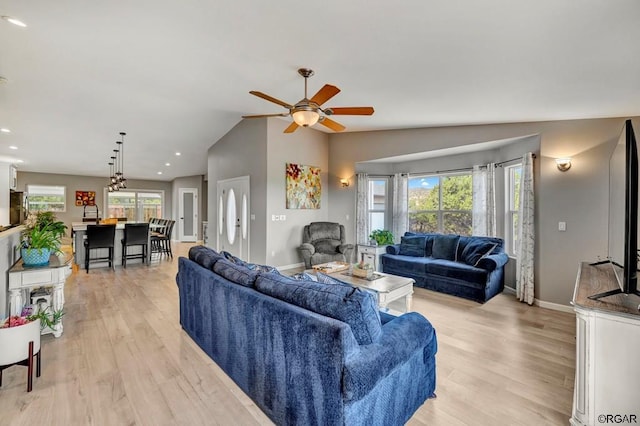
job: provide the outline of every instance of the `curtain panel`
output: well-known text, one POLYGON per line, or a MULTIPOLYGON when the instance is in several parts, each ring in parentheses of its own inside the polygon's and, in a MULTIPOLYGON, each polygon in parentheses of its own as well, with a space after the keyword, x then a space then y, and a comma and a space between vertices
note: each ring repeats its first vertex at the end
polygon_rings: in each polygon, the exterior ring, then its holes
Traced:
POLYGON ((533 154, 530 152, 524 155, 522 163, 522 170, 519 200, 520 200, 518 212, 518 238, 519 244, 517 252, 516 285, 516 291, 518 299, 530 305, 534 303, 534 258, 535 238, 534 215, 534 190, 533 167, 533 154))
POLYGON ((408 230, 408 175, 406 174, 396 173, 393 178, 393 204, 392 227, 392 232, 394 236, 394 242, 399 243, 402 235, 408 230))
POLYGON ((364 173, 357 173, 356 216, 356 238, 357 244, 367 244, 369 240, 368 230, 369 226, 369 221, 368 208, 369 204, 368 193, 369 195, 368 186, 368 174, 364 173))

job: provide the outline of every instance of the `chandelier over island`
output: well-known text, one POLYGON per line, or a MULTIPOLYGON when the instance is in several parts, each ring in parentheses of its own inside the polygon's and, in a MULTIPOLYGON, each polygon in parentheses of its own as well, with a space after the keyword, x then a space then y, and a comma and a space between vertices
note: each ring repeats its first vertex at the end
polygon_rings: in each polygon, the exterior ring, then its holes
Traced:
POLYGON ((113 150, 114 155, 110 157, 111 161, 107 164, 110 166, 108 187, 107 187, 109 192, 119 191, 121 189, 126 189, 126 184, 127 180, 124 176, 123 169, 124 171, 124 140, 125 132, 120 132, 121 140, 117 141, 116 140, 117 148, 113 150))

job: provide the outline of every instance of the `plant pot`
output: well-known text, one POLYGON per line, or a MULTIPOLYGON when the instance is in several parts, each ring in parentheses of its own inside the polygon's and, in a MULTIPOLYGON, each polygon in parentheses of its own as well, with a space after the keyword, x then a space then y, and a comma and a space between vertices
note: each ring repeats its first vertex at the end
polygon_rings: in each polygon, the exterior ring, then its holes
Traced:
POLYGON ((26 248, 21 248, 21 254, 24 266, 35 266, 48 265, 51 252, 52 250, 43 248, 42 249, 26 248))

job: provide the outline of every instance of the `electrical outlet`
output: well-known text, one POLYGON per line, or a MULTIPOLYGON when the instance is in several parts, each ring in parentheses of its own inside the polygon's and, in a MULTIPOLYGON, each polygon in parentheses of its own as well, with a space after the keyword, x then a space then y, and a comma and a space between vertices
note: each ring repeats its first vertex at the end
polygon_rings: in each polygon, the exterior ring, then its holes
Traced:
POLYGON ((279 220, 281 221, 285 221, 286 219, 286 215, 280 215, 280 216, 279 220))
POLYGON ((558 230, 561 231, 566 231, 566 222, 564 222, 562 221, 558 223, 558 230))

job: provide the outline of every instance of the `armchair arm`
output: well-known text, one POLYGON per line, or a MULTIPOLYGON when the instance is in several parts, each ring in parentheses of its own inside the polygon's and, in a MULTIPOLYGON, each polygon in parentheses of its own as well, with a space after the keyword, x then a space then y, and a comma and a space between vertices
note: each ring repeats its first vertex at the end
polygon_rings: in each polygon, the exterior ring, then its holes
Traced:
POLYGON ((508 261, 509 259, 507 254, 503 252, 504 253, 500 253, 483 257, 478 262, 477 266, 488 271, 493 271, 504 266, 508 261))
POLYGON ((400 248, 400 244, 393 244, 395 245, 390 245, 386 246, 386 253, 389 254, 399 254, 400 248))
POLYGON ((346 358, 343 379, 343 392, 347 400, 359 400, 373 389, 379 381, 386 377, 398 366, 406 362, 418 351, 422 350, 425 358, 435 354, 437 347, 435 331, 429 321, 421 315, 413 312, 404 314, 385 323, 382 328, 382 334, 376 343, 364 346, 346 358))
POLYGON ((354 245, 352 244, 342 244, 338 246, 338 252, 341 253, 345 254, 349 251, 351 251, 354 249, 354 245))
POLYGON ((308 252, 309 257, 315 253, 315 248, 312 244, 308 243, 303 243, 299 248, 303 253, 303 255, 307 253, 304 252, 308 252))

